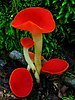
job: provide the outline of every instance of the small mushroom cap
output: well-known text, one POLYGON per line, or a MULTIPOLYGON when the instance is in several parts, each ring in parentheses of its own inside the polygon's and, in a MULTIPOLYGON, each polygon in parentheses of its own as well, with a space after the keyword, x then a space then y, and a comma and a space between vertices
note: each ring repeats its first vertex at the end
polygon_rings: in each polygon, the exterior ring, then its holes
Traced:
POLYGON ((54 58, 56 59, 47 60, 49 61, 45 62, 43 66, 41 71, 44 72, 46 72, 52 74, 56 74, 60 75, 61 74, 68 69, 69 65, 65 60, 60 60, 62 59, 54 58))
POLYGON ((29 7, 31 8, 27 8, 23 10, 22 10, 17 14, 12 22, 12 26, 15 28, 17 28, 23 30, 27 30, 31 32, 32 33, 36 33, 34 32, 39 33, 45 33, 52 32, 55 28, 56 24, 55 26, 55 22, 53 18, 52 14, 49 10, 39 7, 29 7))
POLYGON ((30 73, 27 69, 23 68, 18 68, 14 70, 10 76, 9 83, 11 91, 12 89, 13 94, 17 96, 18 97, 25 97, 29 95, 32 89, 33 85, 33 81, 32 77, 30 73))
POLYGON ((20 40, 22 46, 26 48, 31 48, 34 44, 34 42, 31 38, 25 37, 20 40))
MULTIPOLYGON (((32 52, 28 52, 30 57, 33 62, 34 62, 34 60, 35 54, 32 52)), ((44 60, 44 56, 41 56, 41 60, 44 60)))

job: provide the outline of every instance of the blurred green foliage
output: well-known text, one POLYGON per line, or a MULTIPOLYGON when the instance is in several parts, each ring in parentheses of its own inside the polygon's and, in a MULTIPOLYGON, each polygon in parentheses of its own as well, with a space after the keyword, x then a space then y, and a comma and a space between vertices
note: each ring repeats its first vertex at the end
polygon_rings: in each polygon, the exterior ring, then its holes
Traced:
POLYGON ((69 97, 66 96, 62 97, 62 100, 75 100, 74 96, 72 95, 67 96, 69 97))
MULTIPOLYGON (((21 10, 28 7, 33 7, 34 5, 34 7, 38 6, 43 7, 50 10, 52 13, 56 23, 56 27, 55 31, 52 32, 52 33, 45 35, 43 35, 43 42, 44 40, 43 47, 43 52, 42 52, 45 57, 48 58, 58 54, 58 50, 60 50, 60 46, 58 45, 62 45, 65 40, 69 43, 74 43, 75 45, 75 27, 74 29, 75 25, 75 0, 68 0, 70 1, 66 0, 0 0, 0 52, 1 50, 0 54, 1 54, 7 51, 7 52, 11 52, 10 51, 15 49, 21 52, 22 52, 22 47, 19 42, 21 38, 25 36, 30 37, 32 36, 27 31, 23 31, 15 29, 11 26, 11 23, 15 15, 21 10)), ((30 50, 33 51, 33 48, 30 50)))

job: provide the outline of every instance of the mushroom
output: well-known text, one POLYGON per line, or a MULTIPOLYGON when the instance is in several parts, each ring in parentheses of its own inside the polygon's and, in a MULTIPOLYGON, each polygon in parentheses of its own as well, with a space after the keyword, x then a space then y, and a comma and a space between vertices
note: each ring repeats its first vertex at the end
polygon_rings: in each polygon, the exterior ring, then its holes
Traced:
POLYGON ((30 69, 31 68, 35 76, 37 82, 39 83, 40 81, 40 79, 37 71, 31 59, 30 58, 28 51, 28 49, 32 47, 34 45, 34 41, 30 38, 25 37, 20 40, 21 44, 23 47, 23 51, 25 59, 28 64, 29 65, 27 69, 30 69))
POLYGON ((17 28, 23 30, 27 30, 31 32, 32 34, 33 39, 35 43, 34 47, 35 45, 35 65, 38 72, 40 75, 41 65, 41 59, 40 61, 42 50, 42 33, 46 33, 51 32, 54 30, 56 25, 55 26, 55 22, 54 20, 51 12, 50 11, 40 7, 29 7, 31 8, 27 8, 21 11, 17 14, 12 22, 12 26, 15 28, 17 28))
POLYGON ((27 69, 23 68, 16 68, 12 73, 10 76, 9 82, 10 88, 12 92, 15 96, 23 98, 21 97, 25 97, 29 95, 32 89, 33 85, 33 81, 32 77, 30 73, 27 69))
MULTIPOLYGON (((30 59, 33 61, 34 64, 34 60, 35 54, 33 52, 28 52, 29 54, 30 59)), ((44 56, 41 56, 41 60, 43 61, 44 60, 44 56)), ((28 70, 30 70, 30 66, 28 64, 27 69, 28 70)), ((33 72, 34 72, 34 71, 33 70, 33 72)))
POLYGON ((49 60, 46 62, 44 64, 41 70, 42 72, 46 72, 52 74, 56 74, 60 75, 61 74, 68 69, 69 65, 66 61, 61 59, 55 58, 50 60, 49 60))
MULTIPOLYGON (((28 52, 30 57, 33 62, 34 62, 34 60, 35 54, 32 52, 28 52)), ((44 56, 41 56, 41 60, 44 60, 44 56)))
MULTIPOLYGON (((33 52, 29 52, 28 51, 30 58, 33 62, 34 64, 34 60, 35 54, 33 52)), ((44 60, 44 56, 41 56, 41 60, 43 61, 44 60)), ((30 66, 28 64, 27 69, 28 70, 30 70, 30 66)))

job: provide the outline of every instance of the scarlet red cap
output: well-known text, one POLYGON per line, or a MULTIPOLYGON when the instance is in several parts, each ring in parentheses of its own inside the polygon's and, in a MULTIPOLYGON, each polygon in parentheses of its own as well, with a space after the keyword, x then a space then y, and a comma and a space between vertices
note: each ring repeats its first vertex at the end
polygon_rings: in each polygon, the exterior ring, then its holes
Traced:
POLYGON ((31 8, 27 8, 23 10, 22 10, 17 14, 12 22, 12 26, 15 28, 17 28, 23 30, 27 30, 33 33, 36 33, 34 32, 39 33, 45 33, 52 32, 55 28, 56 24, 55 26, 55 22, 53 18, 52 14, 49 10, 39 7, 29 7, 31 8))
MULTIPOLYGON (((34 62, 34 60, 35 54, 32 52, 28 52, 30 57, 33 62, 34 62)), ((41 56, 41 60, 44 60, 44 56, 41 56)))
POLYGON ((52 74, 59 74, 57 75, 61 74, 68 69, 69 65, 65 60, 61 60, 61 59, 56 58, 54 59, 49 60, 46 62, 45 63, 42 68, 42 72, 46 72, 52 74))
POLYGON ((25 37, 20 40, 22 46, 26 48, 31 48, 34 44, 34 42, 31 38, 25 37))
POLYGON ((18 68, 14 70, 10 76, 9 83, 11 91, 12 89, 13 94, 17 96, 18 97, 25 97, 29 95, 32 89, 33 85, 33 81, 32 77, 30 73, 27 69, 23 68, 18 68))

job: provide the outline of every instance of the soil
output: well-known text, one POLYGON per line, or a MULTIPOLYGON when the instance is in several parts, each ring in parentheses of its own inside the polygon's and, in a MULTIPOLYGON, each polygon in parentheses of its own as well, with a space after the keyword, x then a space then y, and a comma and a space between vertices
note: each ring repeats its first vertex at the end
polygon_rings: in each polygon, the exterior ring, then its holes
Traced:
MULTIPOLYGON (((65 96, 69 96, 71 92, 72 95, 75 95, 74 90, 75 92, 75 87, 74 89, 75 84, 71 85, 72 84, 65 84, 68 83, 68 82, 63 81, 63 77, 68 74, 65 74, 66 72, 59 76, 60 75, 52 75, 45 73, 41 73, 40 76, 41 80, 40 84, 37 84, 33 75, 31 71, 31 73, 33 77, 34 80, 33 89, 30 94, 31 95, 26 96, 28 97, 23 98, 19 98, 14 95, 11 91, 9 85, 9 79, 10 75, 15 68, 22 67, 27 67, 20 62, 15 60, 10 59, 8 56, 8 55, 5 57, 1 57, 0 59, 5 60, 5 58, 7 63, 1 68, 0 69, 0 100, 62 100, 62 97, 65 96)), ((70 55, 71 54, 64 51, 63 52, 64 56, 65 54, 65 60, 66 58, 68 62, 69 60, 70 66, 70 68, 66 71, 74 75, 75 73, 73 72, 75 64, 74 59, 75 61, 74 55, 73 57, 73 53, 70 55)), ((75 76, 74 77, 75 79, 75 76)))

